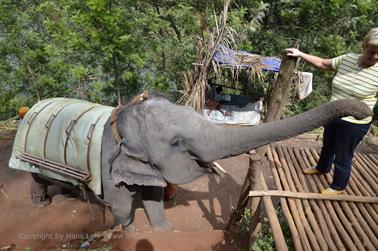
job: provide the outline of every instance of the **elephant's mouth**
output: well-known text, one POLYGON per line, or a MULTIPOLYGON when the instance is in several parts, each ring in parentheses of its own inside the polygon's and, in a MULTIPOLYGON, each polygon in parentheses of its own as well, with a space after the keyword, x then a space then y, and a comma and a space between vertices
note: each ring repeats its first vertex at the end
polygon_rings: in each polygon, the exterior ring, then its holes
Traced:
POLYGON ((213 166, 212 162, 205 162, 200 159, 194 152, 188 151, 185 155, 181 155, 179 160, 177 159, 168 159, 168 164, 164 169, 164 165, 157 165, 162 172, 163 178, 170 183, 180 185, 192 182, 195 179, 206 174, 214 174, 213 166), (176 170, 180 170, 179 172, 176 170), (169 168, 166 167, 169 166, 169 168))
POLYGON ((205 162, 200 159, 197 154, 191 151, 189 151, 191 158, 191 159, 197 164, 193 167, 198 169, 203 173, 201 174, 208 173, 213 173, 213 166, 212 162, 205 162))
POLYGON ((196 168, 200 171, 202 175, 207 173, 210 174, 217 174, 216 170, 214 170, 214 166, 212 162, 205 162, 201 160, 198 156, 198 155, 193 152, 190 152, 190 153, 192 160, 194 160, 196 164, 194 168, 196 168))
POLYGON ((163 175, 163 176, 169 183, 174 184, 180 185, 189 183, 203 175, 207 173, 214 173, 212 167, 212 163, 202 162, 198 160, 192 160, 190 164, 188 162, 185 166, 185 169, 177 175, 171 175, 171 173, 166 174, 168 175, 163 175))
POLYGON ((213 167, 213 166, 212 162, 204 162, 197 159, 195 159, 193 164, 192 167, 192 171, 194 171, 195 172, 191 172, 191 177, 187 177, 189 178, 183 183, 187 183, 191 182, 195 179, 205 174, 212 174, 216 173, 213 167))
POLYGON ((198 167, 203 169, 205 173, 216 173, 213 167, 213 166, 212 162, 203 162, 199 160, 196 160, 196 164, 197 162, 198 167))

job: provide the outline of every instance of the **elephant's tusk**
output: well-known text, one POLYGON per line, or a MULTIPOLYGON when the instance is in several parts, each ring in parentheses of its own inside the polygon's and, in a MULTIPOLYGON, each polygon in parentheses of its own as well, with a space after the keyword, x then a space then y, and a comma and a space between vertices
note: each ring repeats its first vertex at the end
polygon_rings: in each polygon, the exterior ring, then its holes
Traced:
POLYGON ((213 163, 213 167, 217 173, 222 172, 220 173, 225 174, 227 173, 221 165, 215 161, 213 163))

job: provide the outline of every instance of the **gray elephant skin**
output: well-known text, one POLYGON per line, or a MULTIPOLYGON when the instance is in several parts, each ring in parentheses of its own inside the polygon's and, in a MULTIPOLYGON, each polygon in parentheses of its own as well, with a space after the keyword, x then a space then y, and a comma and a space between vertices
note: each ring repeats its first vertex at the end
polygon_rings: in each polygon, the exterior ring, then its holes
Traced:
MULTIPOLYGON (((185 184, 211 171, 211 162, 220 159, 245 153, 260 146, 295 136, 323 125, 335 119, 350 115, 360 119, 373 115, 371 109, 361 102, 353 100, 342 100, 328 103, 322 106, 293 117, 278 121, 255 126, 239 127, 224 127, 210 123, 192 108, 182 106, 171 103, 163 96, 156 94, 149 94, 148 98, 140 102, 127 105, 119 112, 116 125, 121 140, 120 144, 116 142, 109 118, 103 131, 101 164, 102 172, 102 198, 109 205, 114 217, 115 224, 121 224, 127 229, 133 229, 132 203, 135 195, 138 191, 142 192, 144 206, 153 229, 169 229, 170 225, 166 220, 163 201, 163 189, 166 185, 166 181, 175 184, 185 184)), ((47 184, 43 176, 33 174, 32 194, 45 192, 47 184)))

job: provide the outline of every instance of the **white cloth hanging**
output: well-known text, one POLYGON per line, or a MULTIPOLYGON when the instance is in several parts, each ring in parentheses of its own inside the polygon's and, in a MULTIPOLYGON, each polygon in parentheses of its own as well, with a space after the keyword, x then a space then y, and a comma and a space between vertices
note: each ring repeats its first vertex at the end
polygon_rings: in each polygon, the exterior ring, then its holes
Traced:
POLYGON ((313 73, 309 72, 300 72, 298 71, 299 82, 298 95, 299 99, 302 100, 306 98, 312 91, 313 73))

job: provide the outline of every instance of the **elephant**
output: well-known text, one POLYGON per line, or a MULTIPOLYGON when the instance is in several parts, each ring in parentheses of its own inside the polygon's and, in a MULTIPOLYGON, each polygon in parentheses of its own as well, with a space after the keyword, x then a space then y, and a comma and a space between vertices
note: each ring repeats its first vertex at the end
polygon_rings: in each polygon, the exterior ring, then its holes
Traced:
MULTIPOLYGON (((292 137, 319 127, 335 119, 350 116, 361 119, 372 115, 372 110, 362 102, 355 100, 345 100, 333 101, 293 117, 254 126, 234 127, 226 127, 214 124, 210 122, 192 108, 171 103, 166 97, 157 93, 150 93, 145 97, 124 106, 117 107, 117 112, 105 122, 101 146, 101 162, 102 198, 109 206, 112 212, 115 224, 122 224, 126 229, 133 230, 132 202, 137 191, 142 192, 144 206, 153 229, 170 229, 170 224, 165 217, 163 197, 163 188, 169 183, 178 185, 188 183, 205 174, 212 174, 212 161, 246 153, 260 146, 292 137)), ((31 188, 32 199, 37 206, 47 206, 51 200, 46 193, 50 181, 46 182, 47 178, 39 174, 33 174, 33 180, 31 188)))

